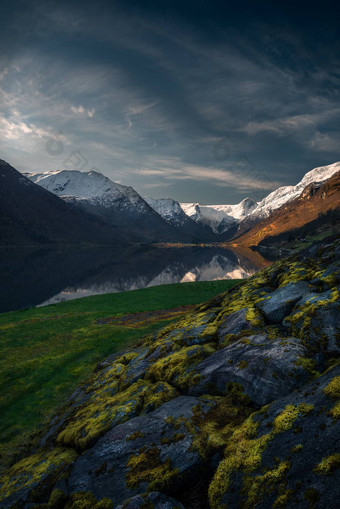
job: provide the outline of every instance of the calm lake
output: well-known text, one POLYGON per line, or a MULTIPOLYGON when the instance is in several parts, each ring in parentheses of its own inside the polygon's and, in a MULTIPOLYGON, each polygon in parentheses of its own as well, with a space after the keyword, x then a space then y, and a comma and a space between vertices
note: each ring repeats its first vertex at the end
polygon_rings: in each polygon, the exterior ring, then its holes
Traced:
POLYGON ((85 296, 137 289, 155 285, 207 280, 247 278, 271 263, 256 252, 247 249, 233 250, 217 247, 202 247, 158 248, 147 246, 117 246, 108 248, 96 248, 65 250, 29 249, 0 249, 0 312, 50 304, 85 296))

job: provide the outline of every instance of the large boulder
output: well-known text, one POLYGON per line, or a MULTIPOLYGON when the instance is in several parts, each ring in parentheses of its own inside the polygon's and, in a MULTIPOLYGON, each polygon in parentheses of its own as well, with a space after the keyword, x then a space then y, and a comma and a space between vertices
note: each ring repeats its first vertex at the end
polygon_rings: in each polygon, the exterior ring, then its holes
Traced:
POLYGON ((255 328, 247 318, 248 308, 244 308, 227 315, 219 325, 217 332, 219 343, 223 343, 227 335, 237 335, 245 331, 249 331, 255 328))
POLYGON ((300 340, 296 338, 280 338, 272 339, 266 334, 258 334, 240 340, 214 353, 195 366, 195 373, 199 374, 199 382, 189 388, 189 393, 195 395, 207 392, 219 394, 228 394, 228 384, 232 382, 240 384, 249 397, 255 404, 260 406, 271 402, 275 399, 282 397, 304 384, 311 377, 301 361, 305 354, 305 349, 300 340))
POLYGON ((309 290, 309 284, 305 281, 298 281, 296 282, 291 282, 284 286, 266 295, 263 300, 258 303, 257 306, 267 320, 272 323, 280 323, 293 309, 295 305, 309 290))
POLYGON ((163 405, 157 410, 149 414, 134 418, 116 427, 107 433, 98 441, 96 445, 81 455, 74 464, 68 483, 70 493, 81 491, 92 492, 96 498, 108 497, 117 505, 124 503, 126 499, 151 490, 156 491, 160 489, 166 492, 181 478, 182 482, 196 472, 202 463, 202 459, 199 453, 192 446, 194 435, 190 428, 194 429, 195 416, 209 411, 214 403, 193 397, 181 396, 163 405))
POLYGON ((299 336, 312 351, 333 354, 338 354, 340 351, 340 311, 339 292, 336 287, 335 289, 327 291, 321 294, 310 294, 300 301, 290 316, 285 318, 285 324, 289 326, 291 331, 299 336))
POLYGON ((257 508, 261 509, 285 507, 336 509, 340 498, 340 439, 339 404, 335 400, 340 397, 340 366, 313 381, 301 390, 275 402, 249 418, 232 436, 225 450, 225 456, 217 469, 209 489, 210 507, 214 509, 225 507, 257 508))

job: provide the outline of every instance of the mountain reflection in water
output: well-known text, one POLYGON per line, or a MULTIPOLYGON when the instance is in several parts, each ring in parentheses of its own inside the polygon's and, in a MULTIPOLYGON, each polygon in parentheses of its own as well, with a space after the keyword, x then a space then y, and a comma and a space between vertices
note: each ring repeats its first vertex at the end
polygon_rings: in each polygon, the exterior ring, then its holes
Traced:
POLYGON ((164 247, 116 246, 108 248, 96 248, 65 250, 28 249, 24 250, 2 249, 0 253, 0 312, 48 304, 90 295, 125 291, 163 284, 224 279, 240 279, 248 277, 271 263, 256 252, 246 249, 236 251, 219 247, 164 247))

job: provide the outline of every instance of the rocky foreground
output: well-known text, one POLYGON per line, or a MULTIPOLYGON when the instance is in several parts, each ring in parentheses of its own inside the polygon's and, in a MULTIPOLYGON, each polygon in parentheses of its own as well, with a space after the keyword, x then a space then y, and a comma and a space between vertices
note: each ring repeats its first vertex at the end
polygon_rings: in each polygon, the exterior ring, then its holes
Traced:
POLYGON ((330 245, 317 247, 298 259, 284 260, 259 273, 232 290, 200 306, 153 337, 142 339, 135 347, 102 361, 87 384, 75 391, 63 410, 54 418, 30 456, 15 464, 0 480, 0 508, 17 508, 148 509, 203 508, 280 508, 287 507, 336 509, 340 498, 339 452, 340 374, 338 359, 340 347, 340 240, 330 245))

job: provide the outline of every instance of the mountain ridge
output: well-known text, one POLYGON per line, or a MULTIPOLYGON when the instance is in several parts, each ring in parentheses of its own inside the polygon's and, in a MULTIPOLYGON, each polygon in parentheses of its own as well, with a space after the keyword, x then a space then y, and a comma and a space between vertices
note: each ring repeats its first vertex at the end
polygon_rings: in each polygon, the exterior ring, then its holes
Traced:
POLYGON ((65 202, 52 193, 35 184, 24 175, 16 170, 5 161, 0 160, 0 177, 1 181, 0 194, 0 245, 41 245, 55 244, 72 245, 80 243, 86 245, 93 243, 102 244, 128 243, 126 236, 106 223, 91 215, 82 212, 77 208, 65 202))
POLYGON ((297 197, 291 199, 283 204, 246 231, 233 239, 232 243, 248 246, 254 246, 268 238, 276 236, 300 228, 317 219, 321 214, 325 214, 330 211, 340 209, 340 170, 325 181, 316 183, 310 182, 297 197))
MULTIPOLYGON (((131 187, 113 182, 107 177, 96 171, 82 172, 75 170, 63 170, 26 174, 31 181, 55 194, 67 202, 98 217, 119 230, 123 230, 131 240, 154 243, 165 242, 199 242, 230 242, 243 243, 252 236, 248 232, 272 217, 282 212, 289 203, 295 203, 309 186, 316 188, 340 171, 340 161, 335 163, 315 168, 306 173, 296 185, 279 187, 257 203, 249 197, 234 205, 201 205, 197 203, 181 203, 171 198, 143 198, 131 187)), ((323 202, 321 213, 327 212, 327 206, 323 202)), ((332 208, 331 203, 328 209, 332 208)))

